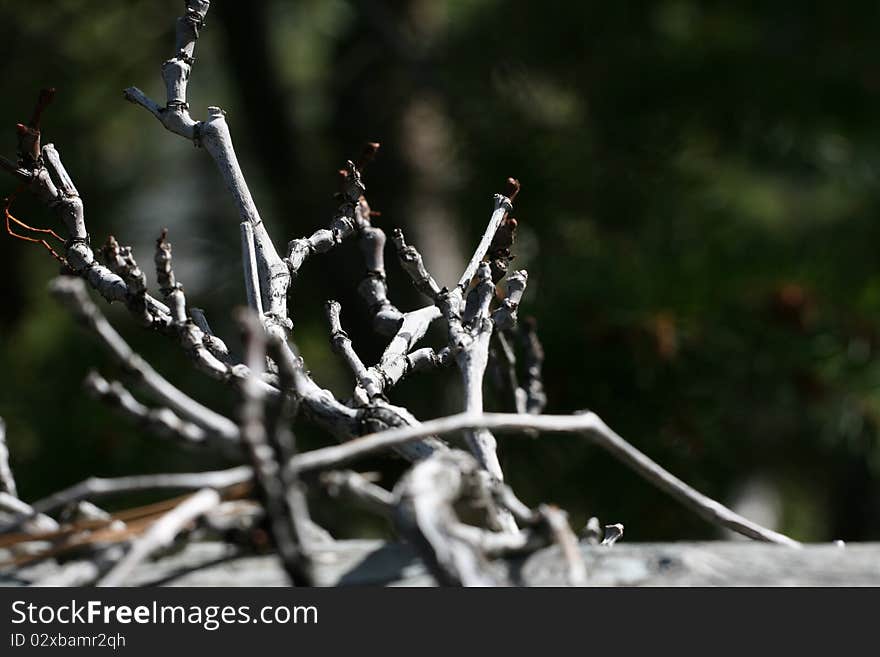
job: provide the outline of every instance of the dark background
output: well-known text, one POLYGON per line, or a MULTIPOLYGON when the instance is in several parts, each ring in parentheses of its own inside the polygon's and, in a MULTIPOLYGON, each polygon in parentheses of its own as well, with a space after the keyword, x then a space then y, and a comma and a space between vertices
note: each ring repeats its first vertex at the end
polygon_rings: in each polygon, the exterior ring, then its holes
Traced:
MULTIPOLYGON (((198 46, 189 97, 194 117, 204 117, 209 104, 225 108, 244 171, 278 247, 327 223, 334 206, 335 170, 369 138, 384 144, 367 177, 368 195, 383 228, 404 227, 443 284, 455 280, 489 216, 492 195, 509 174, 523 183, 516 213, 522 227, 515 265, 530 271, 523 313, 536 316, 545 348, 549 413, 591 408, 633 443, 692 485, 801 540, 880 540, 880 387, 877 353, 880 324, 880 135, 876 118, 880 109, 880 5, 874 2, 562 2, 301 0, 254 2, 216 0, 198 46)), ((116 2, 0 0, 0 149, 13 158, 16 123, 28 119, 39 87, 55 86, 59 93, 43 120, 44 141, 56 143, 85 201, 87 224, 96 245, 111 232, 135 251, 152 282, 153 239, 168 225, 190 305, 204 307, 216 331, 238 349, 230 308, 243 302, 237 214, 209 158, 122 99, 121 89, 132 84, 161 99, 160 63, 173 54, 173 24, 184 3, 170 0, 116 2)), ((13 465, 24 499, 32 499, 88 476, 219 467, 222 461, 157 440, 80 392, 89 367, 116 376, 108 355, 47 296, 46 285, 58 267, 44 251, 2 235, 0 239, 1 416, 6 418, 13 465)), ((593 514, 608 522, 623 522, 630 540, 708 538, 716 532, 600 452, 569 438, 547 436, 534 440, 502 438, 502 460, 508 479, 528 502, 552 501, 570 510, 577 525, 593 514)), ((332 296, 343 301, 343 321, 369 362, 380 352, 354 291, 364 271, 356 246, 348 242, 335 253, 306 263, 291 301, 296 339, 318 381, 343 396, 351 390, 351 377, 329 349, 321 301, 332 296)), ((139 329, 125 311, 103 305, 121 332, 164 374, 199 399, 231 415, 233 393, 191 369, 172 342, 139 329)), ((408 379, 392 397, 424 420, 461 409, 453 372, 408 379)), ((319 519, 341 537, 384 531, 362 515, 316 498, 319 519)), ((391 297, 406 310, 420 302, 390 257, 391 297)), ((54 221, 44 206, 22 197, 15 215, 36 226, 54 221)), ((307 448, 330 440, 304 427, 298 433, 307 448)), ((16 183, 0 180, 6 195, 16 183)))

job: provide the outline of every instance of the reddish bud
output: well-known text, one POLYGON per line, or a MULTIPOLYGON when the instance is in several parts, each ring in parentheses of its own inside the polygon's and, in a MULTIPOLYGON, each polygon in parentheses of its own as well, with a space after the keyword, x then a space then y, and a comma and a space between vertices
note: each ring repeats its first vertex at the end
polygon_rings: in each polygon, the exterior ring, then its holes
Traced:
POLYGON ((504 195, 509 198, 511 202, 515 199, 519 192, 521 187, 519 181, 513 177, 509 177, 506 182, 504 195))
POLYGON ((357 163, 357 168, 361 170, 370 162, 374 159, 381 145, 379 142, 367 142, 364 147, 357 163))
POLYGON ((53 99, 56 91, 55 88, 45 88, 40 91, 36 105, 30 122, 30 126, 35 129, 39 128, 41 116, 44 110, 53 99))

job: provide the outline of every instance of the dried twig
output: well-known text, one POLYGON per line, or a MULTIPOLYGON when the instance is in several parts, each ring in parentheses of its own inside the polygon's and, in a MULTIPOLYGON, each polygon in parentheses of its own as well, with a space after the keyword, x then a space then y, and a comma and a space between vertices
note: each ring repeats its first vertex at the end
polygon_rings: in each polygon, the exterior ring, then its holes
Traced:
MULTIPOLYGON (((365 303, 373 319, 373 328, 382 335, 393 335, 399 328, 402 321, 402 314, 389 299, 384 257, 384 249, 386 242, 386 235, 382 229, 365 222, 361 227, 359 243, 366 266, 366 275, 358 287, 358 291, 365 303)), ((363 216, 364 212, 360 211, 357 216, 363 216)))
POLYGON ((191 473, 172 473, 136 475, 114 478, 105 478, 91 477, 75 485, 57 492, 30 505, 24 505, 18 512, 18 517, 8 524, 0 527, 0 533, 12 531, 22 523, 35 517, 55 511, 68 505, 84 499, 97 499, 113 495, 145 491, 168 490, 197 490, 203 488, 223 489, 248 482, 252 479, 252 469, 248 466, 240 466, 225 470, 191 473))
POLYGON ((199 425, 182 419, 168 408, 152 409, 141 403, 118 381, 108 381, 95 371, 91 371, 86 378, 84 384, 87 391, 95 397, 119 409, 149 429, 163 436, 171 436, 181 439, 186 445, 204 446, 209 438, 209 432, 199 425))
POLYGON ((546 525, 552 535, 555 542, 559 545, 567 567, 567 578, 569 586, 585 586, 587 574, 585 565, 578 546, 577 539, 568 522, 567 514, 559 508, 549 505, 542 505, 538 510, 538 514, 546 525))
MULTIPOLYGON (((457 287, 451 291, 439 288, 433 278, 424 267, 423 259, 416 248, 406 243, 400 230, 395 232, 395 241, 402 264, 418 289, 434 300, 447 324, 450 353, 454 355, 462 374, 465 412, 482 413, 483 409, 482 385, 488 358, 488 347, 492 332, 492 323, 488 317, 489 304, 494 290, 489 266, 484 263, 480 266, 480 281, 469 296, 470 302, 462 311, 462 287, 457 287)), ((483 429, 476 429, 466 434, 469 446, 483 467, 499 481, 503 480, 503 475, 496 451, 496 442, 491 433, 483 429)), ((503 513, 496 519, 496 525, 508 531, 516 531, 516 525, 508 514, 503 513)))
POLYGON ((6 493, 17 498, 17 488, 13 474, 9 464, 9 453, 6 440, 6 427, 4 419, 0 418, 0 492, 6 493))
POLYGON ((605 534, 601 544, 607 546, 612 546, 623 536, 624 530, 624 526, 619 523, 611 525, 607 525, 605 528, 605 534))
POLYGON ((103 578, 98 581, 97 586, 105 587, 125 585, 133 570, 155 552, 172 544, 177 535, 195 520, 220 504, 221 498, 215 489, 206 488, 201 490, 176 507, 161 518, 142 536, 134 541, 130 549, 125 555, 103 578))
MULTIPOLYGON (((174 274, 171 245, 164 230, 156 243, 155 264, 163 301, 152 297, 131 248, 109 237, 99 265, 92 250, 81 199, 54 146, 41 144, 40 118, 55 90, 42 91, 28 126, 18 125, 18 162, 0 159, 2 167, 57 214, 70 235, 60 259, 69 275, 55 280, 51 288, 161 406, 153 409, 137 400, 123 385, 92 373, 87 380, 89 390, 155 432, 173 436, 188 444, 217 445, 240 457, 243 447, 252 465, 216 472, 148 475, 107 479, 92 478, 31 505, 17 499, 0 419, 0 533, 25 525, 24 543, 47 537, 53 545, 29 560, 45 559, 74 549, 90 549, 90 559, 66 570, 65 580, 90 584, 110 567, 101 585, 126 583, 135 568, 198 518, 220 509, 219 489, 252 482, 265 512, 226 507, 223 514, 241 514, 249 528, 265 522, 293 584, 313 583, 313 545, 330 537, 309 519, 303 473, 337 467, 365 455, 393 448, 415 463, 390 493, 354 471, 323 473, 323 485, 392 520, 397 530, 415 546, 439 583, 458 585, 501 584, 488 559, 558 543, 571 585, 585 584, 586 570, 565 512, 549 505, 528 508, 504 482, 494 431, 575 433, 595 443, 705 519, 756 539, 794 546, 797 542, 745 519, 682 482, 615 433, 593 413, 568 416, 540 415, 546 404, 541 372, 544 355, 532 322, 517 325, 517 316, 528 279, 526 271, 509 271, 518 222, 510 215, 520 184, 511 177, 503 194, 496 194, 489 222, 457 284, 447 289, 432 276, 421 253, 396 229, 391 237, 403 269, 431 304, 404 313, 390 301, 384 261, 385 232, 374 223, 361 175, 380 145, 369 143, 362 157, 340 171, 340 203, 328 225, 289 243, 283 260, 276 250, 239 166, 223 111, 211 106, 203 122, 190 117, 187 93, 196 44, 210 5, 209 0, 185 0, 186 13, 178 19, 174 56, 164 63, 165 103, 162 107, 134 86, 125 90, 125 98, 148 111, 168 130, 208 151, 237 206, 249 313, 242 315, 247 363, 236 363, 198 308, 188 312, 184 290, 174 274), (366 364, 343 328, 339 303, 327 302, 332 345, 356 376, 352 399, 343 402, 315 382, 290 340, 289 293, 307 258, 333 249, 349 238, 357 238, 367 272, 357 291, 365 302, 375 331, 389 340, 377 364, 366 364), (141 324, 176 340, 200 371, 240 387, 241 399, 237 423, 195 401, 158 374, 129 347, 88 297, 86 283, 109 302, 121 301, 141 324), (461 373, 464 413, 422 423, 388 398, 394 387, 411 372, 433 370, 455 361, 461 373), (89 517, 72 522, 63 514, 62 527, 45 513, 88 498, 153 489, 199 490, 184 501, 166 501, 120 529, 95 528, 111 519, 98 510, 82 507, 89 517), (491 346, 517 414, 484 413, 483 387, 491 346), (305 418, 347 444, 296 455, 291 425, 299 408, 305 418), (438 318, 447 323, 444 345, 417 347, 438 318), (438 437, 462 431, 471 454, 451 449, 438 437), (118 541, 126 542, 146 529, 120 560, 118 541), (515 346, 522 353, 523 377, 520 385, 515 346), (505 297, 498 301, 495 284, 504 285, 505 297), (267 421, 267 401, 277 412, 267 421)), ((622 536, 623 525, 601 526, 592 518, 585 533, 588 541, 610 546, 622 536)), ((34 229, 57 236, 52 229, 34 229)))
POLYGON ((59 527, 56 521, 43 513, 38 512, 33 506, 29 505, 10 493, 0 491, 0 513, 12 516, 12 520, 6 520, 4 524, 0 524, 0 534, 10 531, 26 522, 25 530, 29 533, 36 533, 56 531, 59 527))
POLYGON ((362 507, 384 517, 391 517, 395 503, 395 498, 393 494, 385 489, 371 482, 366 476, 350 470, 344 471, 333 471, 322 473, 319 479, 333 497, 346 497, 354 501, 362 507))
POLYGON ((86 229, 83 203, 54 145, 48 144, 42 147, 42 158, 32 162, 23 163, 28 188, 55 213, 67 228, 70 237, 65 246, 65 261, 69 272, 81 277, 108 302, 122 301, 141 323, 164 334, 175 336, 199 369, 218 379, 226 379, 239 374, 228 362, 228 350, 219 338, 208 336, 192 322, 175 321, 168 306, 154 298, 145 291, 145 279, 135 260, 129 247, 121 247, 114 238, 109 239, 103 253, 108 266, 99 264, 90 245, 90 237, 86 229))
MULTIPOLYGON (((498 193, 495 198, 495 208, 483 236, 458 284, 453 290, 441 289, 424 265, 424 259, 415 247, 407 244, 401 231, 396 230, 393 238, 402 266, 418 289, 436 303, 447 323, 449 346, 462 374, 465 412, 479 414, 483 412, 483 381, 488 361, 489 345, 494 325, 498 324, 502 329, 511 327, 515 323, 517 310, 527 279, 526 271, 511 274, 506 301, 490 316, 490 306, 495 290, 491 266, 483 261, 503 221, 512 207, 512 199, 519 190, 519 183, 512 178, 507 181, 510 188, 507 196, 498 193), (477 282, 464 303, 464 293, 476 274, 477 282)), ((467 431, 466 437, 470 448, 484 469, 500 482, 504 479, 497 453, 497 442, 492 434, 483 427, 467 431)), ((507 531, 516 531, 516 525, 511 516, 502 510, 495 519, 495 525, 507 531)))
POLYGON ((213 435, 224 441, 238 442, 239 438, 238 428, 231 420, 209 409, 183 393, 160 375, 145 361, 137 355, 112 326, 89 298, 84 286, 80 280, 68 277, 59 277, 52 282, 51 292, 70 309, 74 316, 92 330, 124 368, 133 375, 160 400, 175 412, 206 429, 213 435))
POLYGON ((520 187, 519 182, 509 177, 506 194, 495 194, 495 207, 480 242, 473 254, 458 283, 458 287, 463 290, 467 288, 488 251, 491 244, 503 220, 512 209, 512 203, 519 191, 520 187))
POLYGON ((513 431, 532 430, 548 432, 577 434, 609 452, 644 478, 708 521, 751 538, 791 546, 799 546, 798 542, 746 519, 718 502, 704 495, 670 473, 614 432, 593 412, 573 415, 531 415, 486 413, 479 415, 465 413, 427 421, 418 426, 397 428, 357 439, 342 445, 318 449, 298 456, 291 460, 289 467, 301 472, 319 469, 335 468, 368 454, 386 450, 429 435, 441 436, 468 429, 484 428, 499 431, 513 431))
POLYGON ((453 506, 460 500, 474 493, 473 480, 477 477, 478 465, 470 455, 454 449, 433 456, 415 465, 400 481, 395 488, 395 526, 417 549, 431 572, 441 585, 460 586, 497 586, 500 582, 489 570, 483 553, 456 530, 461 525, 453 506))
POLYGON ((538 414, 542 413, 547 403, 547 398, 543 384, 542 370, 544 359, 544 352, 536 330, 536 323, 534 318, 526 318, 526 321, 519 323, 519 334, 525 356, 525 362, 526 374, 523 389, 525 393, 525 412, 532 414, 538 414))
POLYGON ((342 202, 328 228, 323 228, 316 231, 309 237, 291 240, 288 244, 286 261, 291 274, 296 277, 305 260, 313 253, 325 253, 352 235, 362 226, 369 225, 369 209, 363 197, 364 187, 358 167, 352 162, 348 160, 346 169, 341 171, 342 176, 342 190, 340 194, 342 202))
POLYGON ((293 584, 298 586, 309 585, 313 582, 309 552, 304 548, 300 530, 309 519, 295 517, 302 505, 291 506, 287 497, 288 488, 281 462, 281 457, 269 442, 264 415, 264 397, 254 379, 264 367, 266 356, 266 336, 260 319, 254 314, 242 311, 239 320, 244 330, 246 353, 246 363, 252 375, 242 383, 242 400, 240 408, 240 433, 251 462, 259 496, 265 509, 271 533, 285 569, 293 584))
POLYGON ((357 400, 361 405, 365 405, 382 393, 382 387, 374 373, 369 372, 354 349, 352 342, 348 335, 343 329, 341 323, 341 306, 337 301, 331 300, 325 303, 326 314, 330 330, 330 341, 334 351, 341 355, 355 376, 358 387, 363 392, 357 400))
POLYGON ((242 244, 242 258, 245 275, 245 284, 248 306, 256 312, 259 316, 263 316, 263 306, 260 287, 253 227, 249 222, 245 221, 240 224, 242 244))
POLYGON ((246 222, 252 227, 265 319, 268 324, 283 329, 291 327, 287 315, 287 293, 291 276, 287 266, 276 251, 250 192, 236 156, 224 112, 218 107, 208 107, 208 119, 197 122, 190 117, 187 99, 187 88, 194 62, 195 45, 210 5, 209 0, 186 0, 186 14, 177 20, 175 55, 162 64, 162 75, 166 88, 166 102, 163 108, 134 86, 125 90, 125 98, 149 111, 168 130, 189 140, 208 151, 215 163, 238 208, 241 222, 246 222))

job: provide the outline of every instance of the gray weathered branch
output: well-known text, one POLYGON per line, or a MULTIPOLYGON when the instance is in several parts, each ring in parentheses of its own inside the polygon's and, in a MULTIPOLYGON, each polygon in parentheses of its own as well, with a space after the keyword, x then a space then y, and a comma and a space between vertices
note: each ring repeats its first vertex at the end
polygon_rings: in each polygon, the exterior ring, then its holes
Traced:
POLYGON ((459 531, 461 524, 453 506, 460 500, 473 494, 473 481, 477 476, 478 465, 470 455, 457 450, 451 450, 433 456, 413 466, 395 487, 395 526, 419 552, 431 572, 441 585, 454 586, 495 586, 500 583, 490 570, 484 554, 459 531))
POLYGON ((9 452, 6 439, 6 427, 4 419, 0 418, 0 492, 6 493, 17 498, 17 489, 13 473, 9 464, 9 452))
POLYGON ((519 190, 519 183, 513 179, 509 179, 508 184, 515 190, 507 195, 496 194, 494 198, 494 209, 483 235, 468 264, 458 282, 458 287, 463 290, 468 287, 489 249, 491 243, 508 212, 512 209, 512 202, 519 190))
POLYGON ((529 430, 580 435, 606 451, 701 517, 719 526, 727 528, 750 538, 792 546, 800 545, 797 541, 748 520, 716 501, 704 495, 673 475, 614 432, 593 412, 568 416, 558 415, 485 414, 477 415, 465 413, 423 422, 418 426, 397 428, 357 439, 342 445, 324 448, 299 455, 289 462, 289 467, 302 472, 319 469, 336 468, 363 456, 389 449, 429 435, 442 436, 468 429, 484 428, 497 431, 518 431, 529 430))
POLYGON ((86 390, 93 396, 120 410, 147 428, 163 436, 172 436, 178 438, 188 445, 204 446, 209 437, 208 431, 200 425, 185 421, 168 408, 153 409, 141 403, 118 381, 108 381, 94 370, 87 375, 84 384, 86 390))
POLYGON ((167 229, 163 229, 157 241, 154 259, 159 287, 168 306, 171 319, 171 329, 176 333, 179 342, 199 368, 213 377, 221 380, 234 375, 235 369, 231 364, 225 344, 218 339, 208 336, 187 313, 187 305, 183 285, 177 280, 173 268, 172 246, 168 238, 167 229))
POLYGON ((105 576, 98 581, 97 586, 101 587, 122 586, 126 584, 133 570, 155 552, 171 545, 179 533, 191 523, 220 504, 221 498, 215 489, 205 488, 188 498, 156 521, 142 536, 135 540, 127 553, 105 576))
POLYGON ((298 475, 285 473, 277 450, 270 442, 266 427, 264 403, 265 397, 255 379, 265 367, 267 338, 260 317, 243 311, 239 318, 245 336, 246 362, 251 375, 241 385, 242 397, 239 414, 240 433, 251 462, 259 497, 266 511, 270 532, 285 569, 294 585, 300 586, 313 584, 311 560, 300 532, 310 518, 298 516, 307 512, 303 504, 291 505, 288 497, 289 491, 288 478, 298 475))
POLYGON ((74 315, 80 321, 94 332, 122 366, 163 403, 174 411, 206 429, 212 434, 223 440, 237 443, 239 436, 237 427, 232 421, 197 402, 172 385, 139 356, 131 348, 110 324, 89 297, 83 284, 79 279, 68 277, 59 277, 54 280, 51 286, 51 291, 74 315))
POLYGON ((534 318, 527 318, 519 326, 519 334, 525 356, 524 361, 526 370, 524 387, 525 395, 525 412, 532 414, 538 414, 542 413, 547 403, 547 396, 544 390, 542 370, 544 359, 543 347, 538 337, 534 318))
MULTIPOLYGON (((231 469, 193 473, 172 473, 136 475, 114 478, 105 478, 91 477, 75 485, 57 492, 36 502, 25 510, 20 511, 19 522, 41 514, 47 514, 81 500, 90 499, 97 499, 109 496, 136 492, 166 490, 197 490, 203 488, 221 489, 249 482, 252 478, 252 469, 248 466, 239 466, 231 469)), ((10 531, 11 526, 0 527, 0 532, 10 531)))
POLYGON ((6 533, 23 524, 26 532, 50 532, 58 529, 58 523, 50 517, 35 510, 33 506, 29 505, 10 493, 0 491, 0 513, 11 516, 11 518, 3 518, 0 527, 0 533, 6 533))
POLYGON ((195 122, 190 115, 187 97, 187 85, 191 76, 196 42, 210 6, 209 0, 186 0, 186 14, 177 20, 175 55, 162 65, 162 74, 166 87, 166 104, 161 107, 135 86, 125 90, 125 99, 148 110, 167 129, 204 148, 210 154, 237 206, 241 222, 247 222, 252 228, 260 280, 262 303, 268 323, 288 328, 287 294, 291 276, 287 266, 278 254, 256 206, 237 159, 224 112, 218 107, 209 107, 207 120, 195 122))
POLYGON ((241 375, 228 361, 228 349, 218 337, 206 335, 197 325, 175 323, 167 306, 146 293, 143 273, 138 266, 129 247, 120 247, 114 238, 109 239, 103 255, 109 266, 100 265, 94 254, 86 227, 82 200, 62 162, 59 153, 51 143, 42 147, 42 158, 27 163, 28 189, 54 212, 66 227, 70 237, 65 246, 64 255, 69 272, 81 277, 108 302, 121 302, 129 309, 139 322, 161 333, 177 337, 198 368, 221 380, 241 375))
POLYGON ((392 516, 395 503, 395 498, 393 494, 385 489, 371 482, 365 475, 349 470, 343 471, 329 471, 321 474, 320 481, 327 489, 332 497, 345 497, 353 500, 360 506, 378 515, 389 518, 392 516))
POLYGON ((348 161, 346 170, 341 171, 343 178, 341 197, 342 202, 328 228, 322 228, 315 231, 311 236, 292 240, 288 244, 286 262, 291 274, 297 276, 306 259, 314 253, 325 253, 342 243, 346 239, 355 234, 359 227, 369 225, 369 208, 363 196, 365 188, 361 180, 360 172, 353 162, 348 161))

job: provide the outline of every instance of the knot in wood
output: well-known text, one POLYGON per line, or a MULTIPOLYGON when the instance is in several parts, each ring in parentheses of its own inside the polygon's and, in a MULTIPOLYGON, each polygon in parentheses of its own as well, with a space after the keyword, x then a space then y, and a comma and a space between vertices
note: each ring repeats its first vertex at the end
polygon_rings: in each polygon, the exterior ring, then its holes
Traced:
POLYGON ((360 410, 358 416, 360 435, 366 435, 386 430, 391 428, 411 425, 410 421, 400 413, 389 407, 380 405, 370 405, 360 410))

